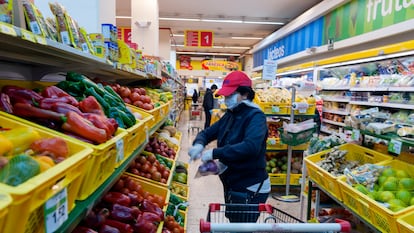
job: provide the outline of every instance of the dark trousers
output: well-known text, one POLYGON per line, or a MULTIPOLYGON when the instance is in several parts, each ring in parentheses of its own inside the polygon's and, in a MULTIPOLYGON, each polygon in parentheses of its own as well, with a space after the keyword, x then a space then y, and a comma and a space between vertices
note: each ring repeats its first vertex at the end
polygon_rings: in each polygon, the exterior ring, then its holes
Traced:
POLYGON ((205 109, 205 122, 204 129, 208 128, 210 126, 211 120, 211 115, 210 110, 205 109))
POLYGON ((238 192, 226 190, 225 193, 225 201, 227 205, 226 208, 225 215, 229 220, 231 222, 256 222, 260 214, 256 205, 250 206, 247 204, 254 204, 265 203, 268 197, 268 193, 255 193, 248 190, 242 192, 238 192))

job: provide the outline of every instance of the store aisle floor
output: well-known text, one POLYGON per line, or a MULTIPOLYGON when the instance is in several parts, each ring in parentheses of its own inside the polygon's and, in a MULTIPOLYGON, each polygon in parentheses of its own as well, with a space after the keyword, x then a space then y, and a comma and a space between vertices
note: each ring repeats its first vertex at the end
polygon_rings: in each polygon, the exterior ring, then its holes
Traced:
MULTIPOLYGON (((208 204, 213 202, 218 203, 224 203, 223 190, 221 182, 217 176, 207 176, 198 178, 194 178, 198 167, 201 162, 200 161, 196 161, 189 164, 188 179, 189 188, 190 192, 189 197, 189 205, 187 219, 187 233, 195 233, 199 232, 199 222, 201 218, 205 219, 208 211, 208 204)), ((181 147, 179 161, 188 162, 189 158, 187 153, 191 144, 197 133, 197 130, 191 131, 193 130, 188 131, 189 127, 192 126, 200 127, 202 130, 204 123, 204 117, 200 120, 193 120, 189 121, 189 110, 183 111, 177 126, 178 130, 182 133, 181 147)), ((268 202, 273 206, 279 209, 287 212, 295 217, 300 218, 300 202, 289 203, 278 201, 271 197, 269 197, 268 202)), ((216 143, 212 142, 208 147, 214 148, 215 144, 216 143)), ((283 188, 282 193, 284 193, 283 188)))

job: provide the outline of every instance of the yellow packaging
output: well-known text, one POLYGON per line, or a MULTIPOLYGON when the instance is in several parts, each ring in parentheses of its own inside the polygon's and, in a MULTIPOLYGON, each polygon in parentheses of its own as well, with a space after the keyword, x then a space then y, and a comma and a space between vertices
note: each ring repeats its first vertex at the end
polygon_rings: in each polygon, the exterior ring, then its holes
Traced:
MULTIPOLYGON (((85 39, 85 42, 88 48, 88 52, 93 55, 95 55, 95 52, 96 50, 93 45, 91 40, 86 31, 84 28, 79 28, 79 32, 81 36, 85 39)), ((84 48, 83 50, 85 51, 84 48)))
POLYGON ((57 26, 59 42, 60 42, 66 45, 71 45, 71 41, 69 33, 69 27, 65 19, 63 7, 60 4, 56 3, 50 3, 49 1, 49 6, 52 13, 55 15, 56 19, 56 26, 57 26))
POLYGON ((105 58, 106 51, 105 46, 103 35, 100 33, 92 33, 88 35, 91 41, 92 45, 95 49, 95 55, 101 58, 105 58))
POLYGON ((123 41, 118 39, 117 41, 118 43, 119 58, 119 62, 122 64, 132 64, 132 60, 131 51, 128 45, 123 41))
POLYGON ((13 22, 13 0, 8 0, 10 1, 2 1, 0 4, 0 21, 3 22, 10 24, 14 23, 13 22))

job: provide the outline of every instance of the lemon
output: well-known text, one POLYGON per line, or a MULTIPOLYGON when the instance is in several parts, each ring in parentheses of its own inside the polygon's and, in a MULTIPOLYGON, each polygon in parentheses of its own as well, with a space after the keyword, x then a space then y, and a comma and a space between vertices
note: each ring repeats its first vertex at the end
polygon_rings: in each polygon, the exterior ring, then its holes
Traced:
POLYGON ((378 201, 383 202, 387 202, 393 199, 395 199, 395 198, 394 194, 390 191, 382 191, 377 193, 377 197, 378 201))
POLYGON ((402 201, 406 205, 410 205, 410 200, 412 199, 411 194, 409 191, 405 190, 399 190, 398 192, 397 190, 396 197, 397 199, 402 201))

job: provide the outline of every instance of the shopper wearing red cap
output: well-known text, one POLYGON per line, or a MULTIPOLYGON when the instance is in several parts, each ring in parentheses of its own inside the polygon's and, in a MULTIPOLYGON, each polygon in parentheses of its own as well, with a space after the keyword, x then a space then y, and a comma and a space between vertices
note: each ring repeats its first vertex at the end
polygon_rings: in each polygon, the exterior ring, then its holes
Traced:
MULTIPOLYGON (((204 162, 210 160, 216 159, 225 164, 228 168, 219 176, 224 188, 225 203, 233 203, 250 204, 265 203, 271 188, 269 178, 266 169, 266 160, 265 155, 268 132, 265 114, 260 109, 256 104, 252 103, 255 93, 252 88, 252 81, 244 72, 238 71, 233 71, 225 77, 222 87, 216 94, 224 96, 227 111, 218 121, 198 134, 193 142, 193 145, 188 152, 192 161, 200 158, 204 162), (204 150, 205 146, 216 139, 217 141, 217 147, 213 149, 204 150)), ((226 215, 231 222, 255 222, 258 216, 255 214, 249 216, 237 214, 230 214, 227 210, 226 215)))

